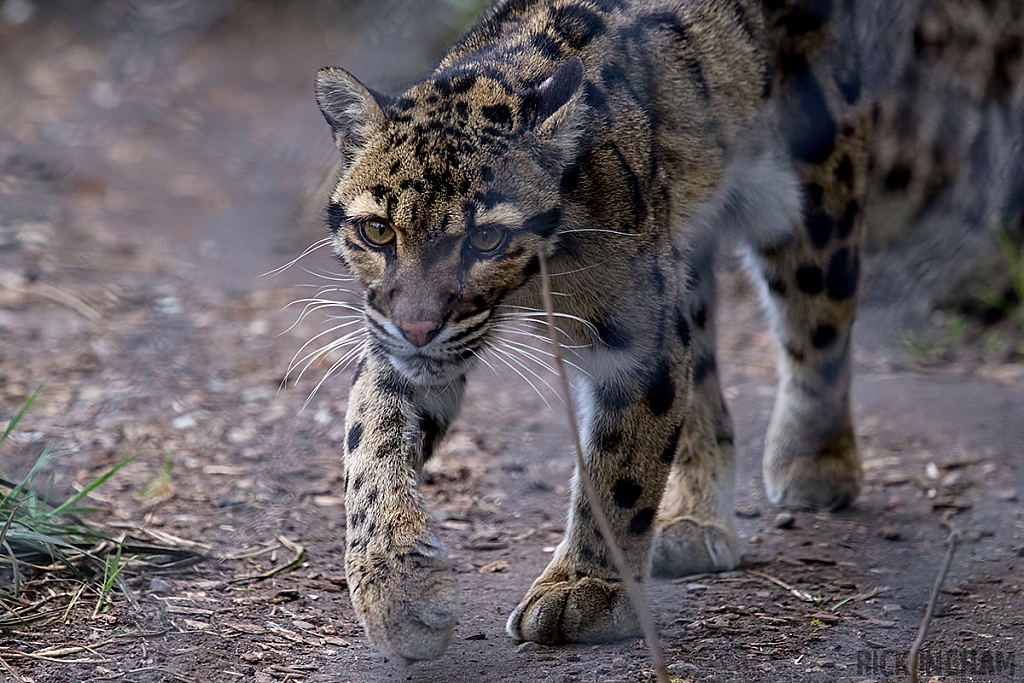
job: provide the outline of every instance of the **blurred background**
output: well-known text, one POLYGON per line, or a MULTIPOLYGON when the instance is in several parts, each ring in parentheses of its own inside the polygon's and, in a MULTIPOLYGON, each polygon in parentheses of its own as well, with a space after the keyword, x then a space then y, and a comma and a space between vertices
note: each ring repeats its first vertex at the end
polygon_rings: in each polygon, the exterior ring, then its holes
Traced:
MULTIPOLYGON (((0 250, 4 282, 36 276, 47 269, 46 245, 89 242, 181 260, 222 287, 251 289, 253 277, 287 260, 321 235, 319 209, 331 152, 328 135, 311 98, 311 79, 321 65, 344 65, 372 87, 396 93, 422 75, 486 4, 480 0, 300 0, 4 0, 0 5, 0 250)), ((1024 285, 1013 282, 1012 259, 1021 259, 1024 177, 1020 139, 1024 126, 1024 8, 1014 0, 917 2, 890 7, 865 2, 866 77, 879 104, 868 215, 871 259, 865 293, 867 306, 897 330, 884 339, 897 342, 904 333, 986 339, 984 353, 1020 358, 1020 325, 1011 324, 1024 285)))

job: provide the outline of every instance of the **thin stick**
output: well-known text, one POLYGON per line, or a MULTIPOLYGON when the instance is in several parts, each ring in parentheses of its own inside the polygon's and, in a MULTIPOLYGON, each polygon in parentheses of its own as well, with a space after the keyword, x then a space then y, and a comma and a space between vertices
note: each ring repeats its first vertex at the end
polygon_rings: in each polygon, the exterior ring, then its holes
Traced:
POLYGON ((948 548, 945 558, 930 595, 925 614, 921 622, 917 635, 910 648, 907 663, 910 683, 918 683, 918 655, 928 631, 940 590, 945 580, 954 556, 959 535, 958 531, 948 516, 944 518, 943 523, 950 531, 948 539, 948 548))
POLYGON ((655 624, 641 587, 635 580, 623 554, 616 541, 614 533, 602 509, 585 461, 568 377, 564 367, 555 326, 555 316, 550 284, 550 275, 545 255, 538 251, 543 297, 556 368, 561 382, 568 419, 575 448, 578 477, 590 505, 594 517, 605 541, 615 566, 637 613, 646 642, 651 653, 655 674, 659 683, 670 683, 670 677, 659 644, 655 624))

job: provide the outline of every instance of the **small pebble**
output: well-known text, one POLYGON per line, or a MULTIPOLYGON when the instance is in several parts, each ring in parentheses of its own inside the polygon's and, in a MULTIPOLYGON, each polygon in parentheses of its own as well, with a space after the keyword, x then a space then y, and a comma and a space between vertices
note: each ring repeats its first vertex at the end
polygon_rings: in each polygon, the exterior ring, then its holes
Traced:
POLYGON ((903 609, 899 604, 887 604, 882 606, 883 612, 890 613, 900 611, 903 609))
POLYGON ((191 414, 184 414, 173 419, 171 424, 174 429, 181 430, 187 430, 193 428, 196 424, 195 417, 191 414))
POLYGON ((150 592, 158 594, 163 594, 171 592, 172 587, 170 583, 162 578, 157 577, 150 580, 149 587, 150 592))
POLYGON ((789 529, 795 527, 795 517, 789 512, 784 511, 777 514, 774 519, 774 527, 781 529, 789 529))
POLYGON ((881 529, 881 535, 885 540, 894 541, 899 541, 903 539, 903 534, 901 530, 895 527, 886 526, 881 529))
POLYGON ((1018 498, 1017 492, 1013 489, 1005 489, 997 492, 998 499, 1004 502, 1016 502, 1018 498))
POLYGON ((742 518, 758 518, 762 513, 756 507, 749 505, 743 505, 736 508, 735 515, 742 518))

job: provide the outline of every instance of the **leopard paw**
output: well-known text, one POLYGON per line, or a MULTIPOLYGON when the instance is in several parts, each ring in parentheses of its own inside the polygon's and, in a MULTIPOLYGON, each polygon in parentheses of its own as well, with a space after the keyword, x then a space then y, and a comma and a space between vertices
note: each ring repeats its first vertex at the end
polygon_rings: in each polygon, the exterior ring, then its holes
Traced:
POLYGON ((353 604, 371 643, 378 651, 404 665, 420 660, 432 660, 442 655, 448 646, 454 630, 458 614, 458 597, 454 571, 444 556, 433 556, 419 552, 408 552, 387 557, 368 555, 346 558, 346 568, 353 604))
POLYGON ((693 574, 730 571, 738 565, 740 556, 735 535, 731 530, 715 524, 703 523, 688 517, 676 517, 658 521, 652 551, 652 575, 674 578, 693 574))
POLYGON ((592 643, 613 641, 638 636, 641 632, 637 615, 624 586, 620 583, 589 577, 570 580, 566 577, 548 578, 542 576, 534 584, 509 618, 505 629, 515 639, 553 645, 574 642, 592 643))
POLYGON ((852 424, 847 426, 820 448, 808 453, 806 443, 813 443, 813 439, 803 438, 797 429, 783 427, 774 418, 768 435, 764 460, 764 477, 767 497, 773 504, 792 509, 838 509, 850 505, 858 494, 862 475, 852 424))

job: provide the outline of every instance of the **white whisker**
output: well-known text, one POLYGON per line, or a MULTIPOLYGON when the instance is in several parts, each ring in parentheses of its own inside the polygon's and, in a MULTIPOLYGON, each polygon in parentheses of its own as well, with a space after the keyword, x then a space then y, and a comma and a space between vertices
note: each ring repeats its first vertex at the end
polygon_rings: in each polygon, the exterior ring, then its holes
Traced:
POLYGON ((305 249, 301 254, 291 261, 284 265, 260 275, 257 279, 272 275, 276 275, 286 270, 297 263, 298 261, 319 249, 329 244, 333 238, 328 237, 320 240, 305 249))
MULTIPOLYGON (((534 371, 514 353, 509 349, 503 349, 492 347, 492 351, 500 356, 504 356, 515 363, 524 370, 541 382, 561 401, 561 397, 557 393, 545 379, 534 371)), ((545 405, 550 406, 545 399, 545 405)))
POLYGON ((330 281, 339 282, 353 282, 357 279, 353 276, 348 276, 337 273, 323 273, 310 270, 302 266, 302 270, 311 276, 330 281))
MULTIPOLYGON (((507 339, 497 339, 505 344, 511 344, 522 350, 522 353, 534 352, 542 354, 551 358, 555 358, 555 354, 551 352, 536 348, 523 343, 507 339)), ((575 369, 588 377, 592 378, 592 375, 581 367, 567 360, 563 359, 564 363, 575 369)), ((556 371, 546 363, 539 360, 538 361, 547 369, 553 373, 556 371)), ((566 348, 563 344, 562 348, 566 348)))
MULTIPOLYGON (((296 360, 304 349, 319 338, 353 324, 354 323, 350 322, 337 325, 312 337, 308 340, 295 352, 286 372, 286 377, 297 364, 301 363, 310 356, 304 356, 301 360, 296 360)), ((362 332, 366 332, 365 327, 358 330, 348 332, 337 340, 332 341, 331 343, 341 340, 343 341, 351 338, 362 332)))
POLYGON ((488 362, 484 356, 473 349, 470 349, 471 353, 492 370, 496 377, 498 377, 498 374, 495 368, 488 362))
POLYGON ((632 233, 603 229, 575 229, 571 230, 563 230, 559 231, 559 234, 581 233, 588 232, 607 233, 617 235, 635 237, 644 237, 645 235, 641 233, 632 233))
POLYGON ((324 382, 336 372, 343 372, 352 361, 360 355, 360 352, 365 351, 362 345, 351 350, 341 359, 333 364, 314 388, 307 398, 299 412, 300 413, 306 408, 324 382))
POLYGON ((500 355, 496 355, 495 358, 503 363, 511 369, 525 381, 537 394, 550 410, 550 405, 546 399, 536 386, 521 372, 512 365, 500 355))

